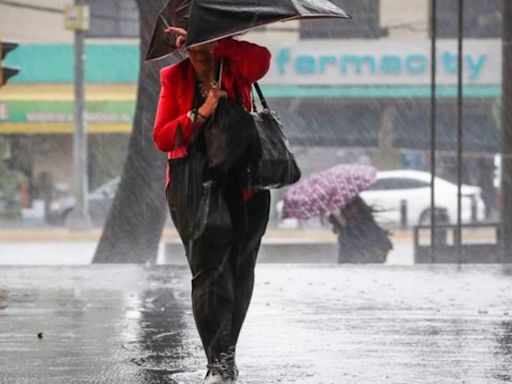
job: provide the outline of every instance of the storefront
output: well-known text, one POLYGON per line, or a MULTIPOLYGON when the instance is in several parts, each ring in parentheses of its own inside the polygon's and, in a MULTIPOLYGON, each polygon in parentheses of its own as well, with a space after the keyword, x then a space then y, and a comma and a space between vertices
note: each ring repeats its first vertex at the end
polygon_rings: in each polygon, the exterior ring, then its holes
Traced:
MULTIPOLYGON (((262 85, 271 106, 279 113, 287 128, 290 141, 301 148, 321 147, 337 151, 341 148, 370 148, 399 154, 389 166, 404 167, 410 162, 421 168, 427 164, 414 158, 426 159, 430 144, 430 44, 427 40, 415 43, 390 42, 383 40, 343 40, 335 41, 317 40, 270 46, 273 58, 272 66, 262 85)), ((73 51, 70 45, 22 45, 8 57, 7 64, 21 66, 22 72, 0 91, 0 139, 9 144, 6 158, 29 179, 32 190, 37 192, 39 179, 50 179, 53 189, 70 190, 72 177, 73 79, 73 51)), ((87 107, 87 128, 89 135, 89 163, 91 188, 121 170, 134 114, 138 73, 139 47, 135 44, 89 44, 86 51, 87 107)), ((464 137, 464 149, 473 156, 489 157, 499 151, 499 102, 501 91, 501 43, 497 40, 472 40, 465 43, 464 65, 464 137)), ((457 61, 455 41, 444 40, 438 44, 438 149, 449 157, 455 148, 456 116, 455 98, 456 94, 457 61)))
MULTIPOLYGON (((31 205, 33 200, 46 200, 71 193, 73 176, 73 92, 70 84, 12 84, 0 91, 0 139, 4 144, 4 158, 11 172, 11 183, 18 184, 19 197, 10 196, 5 199, 18 201, 21 209, 31 205)), ((121 171, 132 126, 136 89, 135 85, 94 85, 87 88, 87 115, 89 178, 91 189, 113 177, 118 176, 121 171)))
MULTIPOLYGON (((377 146, 379 134, 383 124, 391 124, 393 132, 393 143, 395 148, 426 150, 430 148, 430 42, 408 43, 378 41, 313 42, 308 41, 289 46, 273 47, 273 66, 264 83, 267 87, 267 94, 272 97, 286 121, 292 121, 291 130, 292 141, 312 145, 377 146)), ((501 94, 501 43, 496 40, 472 40, 465 43, 464 66, 464 110, 465 150, 473 152, 499 152, 499 98, 501 94)), ((441 41, 438 48, 438 137, 440 150, 453 150, 455 146, 455 107, 457 71, 456 41, 441 41)))

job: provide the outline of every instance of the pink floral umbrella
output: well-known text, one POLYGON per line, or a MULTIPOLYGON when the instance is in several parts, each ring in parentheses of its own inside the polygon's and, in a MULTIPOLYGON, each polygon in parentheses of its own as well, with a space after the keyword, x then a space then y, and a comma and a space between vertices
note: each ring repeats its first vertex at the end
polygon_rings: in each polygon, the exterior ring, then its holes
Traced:
POLYGON ((376 179, 377 170, 374 167, 365 165, 348 165, 342 164, 326 170, 313 174, 306 179, 290 187, 284 201, 283 210, 282 215, 283 219, 290 218, 294 218, 306 220, 319 215, 334 212, 342 209, 351 202, 360 192, 374 183, 376 179))

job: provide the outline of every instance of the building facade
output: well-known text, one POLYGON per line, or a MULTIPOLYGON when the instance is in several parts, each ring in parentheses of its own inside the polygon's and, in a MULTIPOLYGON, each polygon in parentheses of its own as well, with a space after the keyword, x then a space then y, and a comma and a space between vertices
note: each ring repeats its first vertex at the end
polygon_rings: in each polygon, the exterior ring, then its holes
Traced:
MULTIPOLYGON (((262 85, 271 105, 286 123, 291 142, 296 146, 307 173, 342 161, 372 161, 383 169, 406 167, 427 169, 430 144, 430 26, 428 0, 334 0, 353 16, 352 20, 290 22, 261 28, 242 37, 269 46, 273 55, 271 70, 262 85)), ((21 66, 22 72, 0 91, 0 137, 10 145, 11 167, 18 167, 30 182, 33 197, 38 197, 50 178, 53 190, 71 191, 73 112, 73 33, 64 29, 62 9, 69 2, 61 0, 20 0, 0 5, 0 37, 20 42, 21 46, 7 58, 6 63, 21 66)), ((91 189, 120 172, 133 119, 139 66, 138 14, 134 1, 91 0, 91 26, 86 47, 87 113, 91 189)), ((499 115, 501 88, 501 0, 468 0, 465 32, 470 39, 465 42, 464 65, 465 100, 464 108, 465 148, 470 158, 489 160, 499 151, 499 115)), ((438 147, 447 164, 447 178, 455 147, 457 55, 456 50, 456 0, 439 1, 438 95, 438 147)))

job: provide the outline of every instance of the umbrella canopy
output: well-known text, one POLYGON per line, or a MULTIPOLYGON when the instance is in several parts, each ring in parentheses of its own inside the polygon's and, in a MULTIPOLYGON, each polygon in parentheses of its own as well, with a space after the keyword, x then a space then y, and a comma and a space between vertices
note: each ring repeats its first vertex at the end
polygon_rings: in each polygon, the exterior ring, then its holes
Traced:
MULTIPOLYGON (((165 32, 165 29, 170 26, 182 28, 186 29, 187 28, 192 0, 170 0, 160 13, 153 30, 152 36, 146 56, 145 60, 147 61, 162 58, 176 52, 176 36, 165 32)), ((182 54, 183 58, 187 55, 182 54)))
POLYGON ((186 46, 192 46, 220 39, 242 33, 267 24, 282 21, 311 18, 351 18, 348 14, 342 9, 328 0, 241 0, 237 1, 215 0, 170 0, 168 4, 162 11, 154 29, 152 41, 145 60, 157 59, 171 53, 176 49, 175 38, 162 36, 167 35, 164 31, 167 26, 171 26, 184 28, 188 30, 186 46))
POLYGON ((192 4, 186 45, 191 46, 238 34, 273 22, 310 18, 350 18, 346 12, 328 0, 284 0, 280 1, 270 0, 249 0, 237 1, 215 0, 193 0, 192 4))
POLYGON ((343 208, 351 202, 360 192, 374 183, 376 179, 377 171, 375 167, 364 165, 339 165, 332 168, 313 174, 306 179, 296 184, 289 189, 284 201, 282 218, 295 218, 305 220, 322 214, 331 213, 343 208))

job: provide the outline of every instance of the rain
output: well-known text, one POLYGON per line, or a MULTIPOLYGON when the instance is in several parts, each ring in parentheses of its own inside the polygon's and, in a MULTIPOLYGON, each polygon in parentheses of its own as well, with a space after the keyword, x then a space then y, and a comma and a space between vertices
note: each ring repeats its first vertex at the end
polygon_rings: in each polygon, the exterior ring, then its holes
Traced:
POLYGON ((502 0, 307 0, 218 2, 214 0, 0 0, 0 383, 244 383, 511 383, 512 377, 512 80, 512 3, 502 0), (234 104, 248 134, 220 134, 234 104), (196 54, 210 45, 213 78, 204 81, 196 54), (219 320, 211 345, 207 328, 229 309, 229 327, 219 320), (217 347, 225 328, 230 328, 229 348, 217 347), (169 76, 173 68, 190 68, 191 81, 187 92, 187 72, 169 76), (229 154, 226 160, 213 157, 220 148, 229 154), (261 76, 245 77, 260 67, 261 76), (217 96, 214 109, 204 107, 217 96), (240 317, 241 331, 234 330, 240 317))

